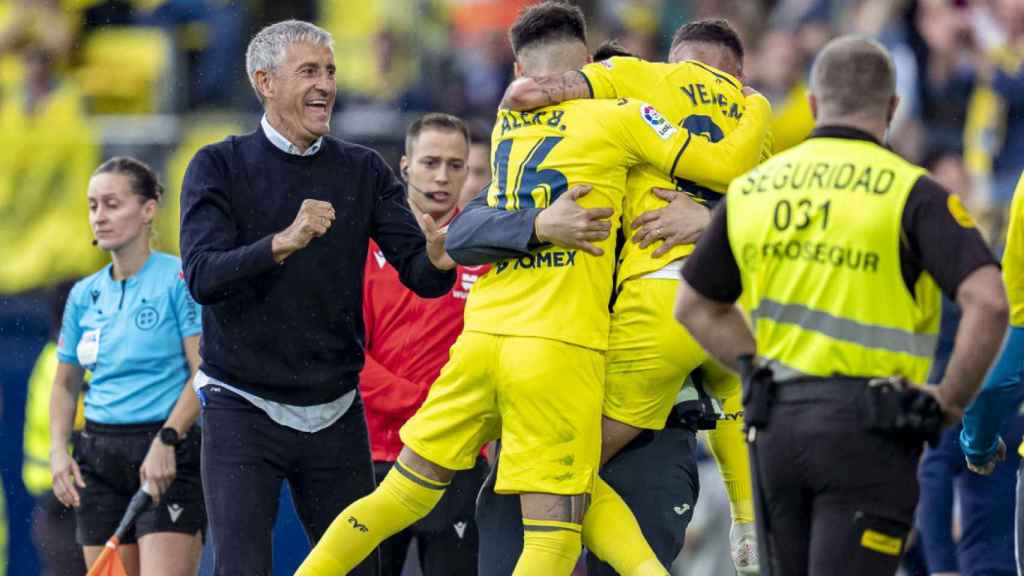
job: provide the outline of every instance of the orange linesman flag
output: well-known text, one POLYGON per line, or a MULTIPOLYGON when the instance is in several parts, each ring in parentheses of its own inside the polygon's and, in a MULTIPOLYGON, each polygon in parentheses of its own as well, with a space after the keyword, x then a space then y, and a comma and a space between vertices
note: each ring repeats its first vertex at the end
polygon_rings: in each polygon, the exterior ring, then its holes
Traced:
POLYGON ((117 549, 119 544, 119 540, 117 536, 112 536, 106 543, 103 551, 86 576, 129 576, 123 564, 117 549))

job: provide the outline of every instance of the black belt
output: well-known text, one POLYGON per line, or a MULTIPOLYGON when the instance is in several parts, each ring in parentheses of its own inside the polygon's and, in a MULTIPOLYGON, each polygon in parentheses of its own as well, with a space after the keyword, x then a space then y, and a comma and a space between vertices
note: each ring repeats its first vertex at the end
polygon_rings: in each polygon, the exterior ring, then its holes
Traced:
POLYGON ((159 431, 164 425, 163 421, 138 423, 118 424, 111 424, 99 423, 87 420, 84 429, 87 433, 102 434, 126 435, 143 434, 153 434, 159 431))
POLYGON ((865 388, 872 379, 856 377, 801 377, 796 379, 775 383, 774 400, 778 402, 795 402, 825 400, 842 400, 862 397, 865 388))

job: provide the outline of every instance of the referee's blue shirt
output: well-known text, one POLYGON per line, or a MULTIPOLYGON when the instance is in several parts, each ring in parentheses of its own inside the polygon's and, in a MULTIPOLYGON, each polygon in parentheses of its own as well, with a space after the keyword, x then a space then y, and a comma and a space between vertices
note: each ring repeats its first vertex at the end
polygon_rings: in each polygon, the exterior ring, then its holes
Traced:
POLYGON ((111 264, 76 283, 66 304, 58 347, 58 357, 61 362, 81 366, 93 373, 85 400, 85 416, 88 421, 107 424, 123 424, 164 421, 169 415, 190 375, 182 340, 201 332, 201 309, 189 295, 179 258, 154 251, 135 275, 120 281, 113 280, 111 264))

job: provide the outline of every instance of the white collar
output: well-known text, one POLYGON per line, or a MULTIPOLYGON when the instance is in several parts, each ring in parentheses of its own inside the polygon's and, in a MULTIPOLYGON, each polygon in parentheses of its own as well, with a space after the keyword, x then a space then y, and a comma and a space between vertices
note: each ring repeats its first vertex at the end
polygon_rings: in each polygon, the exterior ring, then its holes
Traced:
POLYGON ((303 152, 299 152, 299 149, 269 123, 265 113, 261 119, 261 126, 266 136, 274 146, 286 153, 299 156, 310 156, 316 154, 322 145, 323 137, 319 138, 315 141, 303 152))

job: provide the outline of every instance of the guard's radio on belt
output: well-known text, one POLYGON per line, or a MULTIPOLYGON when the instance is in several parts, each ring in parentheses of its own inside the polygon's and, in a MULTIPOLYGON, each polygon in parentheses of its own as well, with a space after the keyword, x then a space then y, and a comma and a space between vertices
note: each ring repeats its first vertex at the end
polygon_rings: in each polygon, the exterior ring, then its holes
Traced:
POLYGON ((771 368, 756 365, 753 356, 745 355, 738 358, 741 367, 742 389, 742 401, 744 408, 745 429, 764 427, 769 423, 769 412, 774 399, 775 385, 771 368))
POLYGON ((827 386, 863 386, 864 391, 860 405, 866 430, 896 437, 909 442, 927 442, 934 447, 939 442, 944 422, 942 410, 935 398, 924 390, 901 377, 876 378, 826 377, 804 377, 779 383, 774 381, 771 369, 763 366, 757 366, 753 358, 748 356, 740 358, 742 373, 744 414, 747 429, 768 427, 771 408, 778 394, 792 398, 812 399, 816 396, 827 395, 827 386), (826 390, 814 390, 820 387, 825 386, 826 390))
POLYGON ((891 377, 882 379, 872 379, 867 382, 864 405, 866 416, 865 424, 867 429, 881 433, 898 435, 909 441, 928 442, 933 448, 940 440, 944 419, 941 408, 933 396, 902 378, 891 377))

